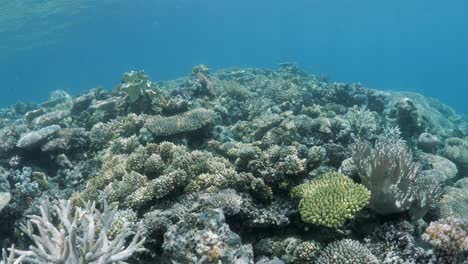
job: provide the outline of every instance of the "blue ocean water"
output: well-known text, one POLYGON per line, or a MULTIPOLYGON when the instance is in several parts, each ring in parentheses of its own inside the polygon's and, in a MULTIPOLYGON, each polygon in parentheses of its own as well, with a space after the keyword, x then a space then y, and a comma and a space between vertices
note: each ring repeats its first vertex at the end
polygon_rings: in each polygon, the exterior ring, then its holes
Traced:
MULTIPOLYGON (((214 0, 107 0, 105 4, 92 3, 100 1, 76 0, 83 8, 71 7, 73 12, 55 13, 49 16, 25 13, 10 20, 0 19, 0 105, 12 104, 18 101, 43 101, 51 90, 63 89, 73 94, 101 85, 110 89, 119 82, 122 73, 131 70, 145 70, 153 80, 173 79, 189 73, 192 66, 202 63, 213 69, 236 66, 247 67, 275 67, 282 62, 295 62, 311 73, 324 75, 335 81, 363 83, 366 87, 387 90, 409 90, 435 97, 464 114, 468 114, 465 102, 468 96, 468 4, 466 0, 439 1, 431 0, 395 1, 307 0, 249 0, 226 1, 214 0), (19 26, 6 29, 1 24, 6 21, 19 26)), ((40 2, 67 2, 63 0, 44 0, 40 2)))

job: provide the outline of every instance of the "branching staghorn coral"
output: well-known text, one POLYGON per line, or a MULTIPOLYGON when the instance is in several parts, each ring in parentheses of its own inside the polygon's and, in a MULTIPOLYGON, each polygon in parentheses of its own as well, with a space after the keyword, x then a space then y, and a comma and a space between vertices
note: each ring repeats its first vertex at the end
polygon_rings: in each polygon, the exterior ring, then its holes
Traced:
POLYGON ((371 193, 370 207, 379 213, 383 215, 402 212, 408 210, 415 200, 416 192, 415 184, 416 178, 420 171, 420 167, 418 163, 413 162, 412 154, 403 141, 391 138, 378 139, 374 147, 368 142, 360 141, 352 145, 351 149, 353 161, 357 169, 363 185, 370 189, 371 193))
POLYGON ((145 240, 140 233, 136 233, 131 243, 126 247, 126 239, 133 234, 127 226, 123 226, 119 233, 114 235, 113 239, 108 238, 108 231, 112 224, 117 209, 105 205, 102 213, 95 207, 95 203, 87 202, 84 208, 77 207, 73 214, 73 207, 70 201, 59 200, 59 205, 54 206, 55 211, 60 222, 60 226, 53 226, 51 215, 52 213, 48 203, 43 203, 40 207, 41 215, 32 215, 27 225, 22 225, 22 231, 32 240, 35 245, 31 246, 29 250, 19 250, 12 248, 8 249, 19 257, 15 259, 11 253, 7 260, 6 255, 4 251, 4 260, 5 264, 19 264, 25 262, 30 263, 47 264, 45 263, 70 264, 80 263, 88 264, 123 263, 134 254, 145 250, 143 246, 145 240), (33 224, 38 231, 38 234, 34 234, 33 224))

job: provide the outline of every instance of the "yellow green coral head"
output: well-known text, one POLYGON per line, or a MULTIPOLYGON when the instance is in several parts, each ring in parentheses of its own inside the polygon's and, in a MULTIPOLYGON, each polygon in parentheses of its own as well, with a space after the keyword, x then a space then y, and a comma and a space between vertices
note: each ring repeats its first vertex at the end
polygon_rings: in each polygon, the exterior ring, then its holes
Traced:
POLYGON ((317 178, 307 183, 302 184, 293 188, 291 195, 294 197, 302 197, 299 207, 301 218, 304 222, 335 228, 343 224, 347 219, 352 219, 357 212, 367 205, 370 199, 370 191, 360 184, 354 183, 351 178, 335 172, 324 174, 317 178))

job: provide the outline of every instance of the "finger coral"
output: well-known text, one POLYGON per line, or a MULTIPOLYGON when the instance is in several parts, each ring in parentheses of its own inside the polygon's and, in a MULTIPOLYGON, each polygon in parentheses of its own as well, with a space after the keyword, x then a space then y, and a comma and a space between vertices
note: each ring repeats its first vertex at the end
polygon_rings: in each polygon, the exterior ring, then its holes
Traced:
POLYGON ((460 263, 456 261, 464 251, 468 251, 468 218, 461 218, 449 217, 447 218, 443 218, 437 221, 430 223, 422 237, 423 241, 424 240, 434 247, 438 251, 439 255, 444 255, 445 258, 449 258, 453 260, 453 263, 460 263))
POLYGON ((468 219, 459 218, 451 217, 447 217, 431 223, 422 236, 423 240, 427 241, 433 246, 437 248, 445 249, 451 251, 459 252, 468 250, 468 219))

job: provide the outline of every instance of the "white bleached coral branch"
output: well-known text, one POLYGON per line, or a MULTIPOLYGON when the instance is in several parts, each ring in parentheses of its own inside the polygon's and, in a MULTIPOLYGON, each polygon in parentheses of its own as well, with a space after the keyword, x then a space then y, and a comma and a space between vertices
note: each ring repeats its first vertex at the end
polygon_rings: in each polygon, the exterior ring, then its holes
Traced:
POLYGON ((119 234, 115 235, 114 239, 109 239, 108 234, 108 230, 111 225, 115 215, 116 209, 105 205, 102 213, 96 208, 94 202, 90 202, 86 203, 84 208, 76 208, 73 214, 73 208, 70 201, 59 200, 59 205, 53 206, 61 225, 56 226, 52 224, 51 211, 47 202, 40 206, 41 216, 37 215, 29 216, 30 220, 27 226, 23 225, 22 229, 25 234, 31 238, 34 244, 29 250, 18 250, 10 247, 10 252, 19 257, 15 259, 11 253, 7 259, 5 251, 4 256, 3 264, 35 263, 40 264, 52 263, 63 264, 92 264, 123 263, 134 254, 145 250, 143 246, 145 240, 139 232, 135 234, 130 244, 126 247, 126 239, 133 234, 127 226, 124 226, 119 234), (33 224, 37 230, 37 234, 34 234, 33 224))

